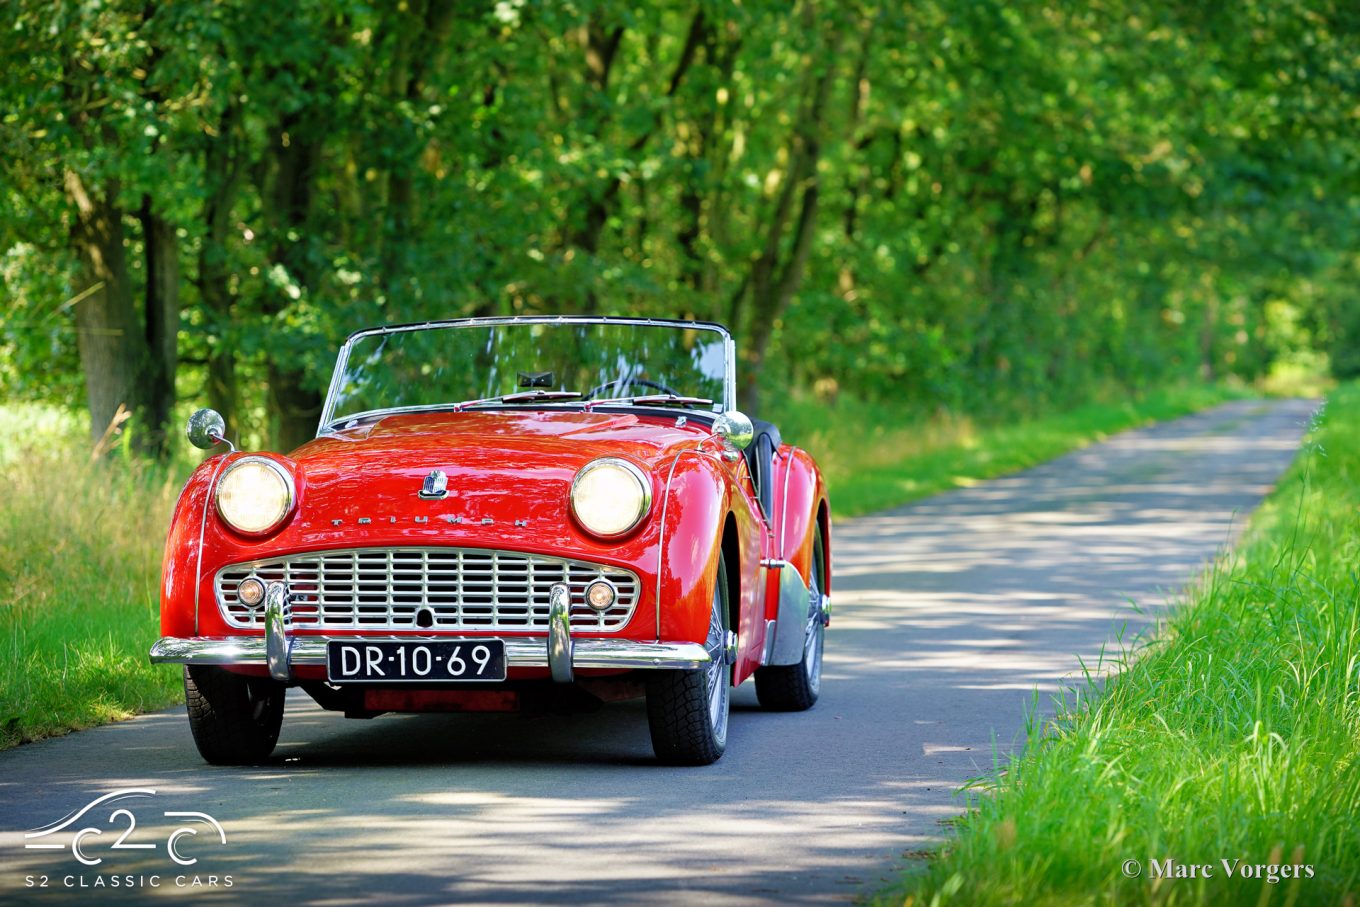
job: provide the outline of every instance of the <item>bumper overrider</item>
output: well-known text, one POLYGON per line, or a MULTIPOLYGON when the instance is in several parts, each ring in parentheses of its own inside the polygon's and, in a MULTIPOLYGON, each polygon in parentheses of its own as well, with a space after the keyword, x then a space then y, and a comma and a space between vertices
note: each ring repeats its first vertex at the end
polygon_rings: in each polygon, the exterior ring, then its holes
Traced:
MULTIPOLYGON (((645 642, 617 639, 573 638, 570 632, 568 587, 552 587, 548 637, 503 637, 508 668, 549 668, 553 681, 571 683, 574 669, 653 670, 699 670, 713 660, 703 644, 692 642, 645 642)), ((285 618, 286 590, 282 583, 272 583, 266 591, 264 636, 196 637, 163 637, 150 649, 150 662, 200 665, 267 666, 273 679, 289 682, 293 680, 292 667, 327 665, 327 644, 333 640, 355 643, 386 641, 452 640, 462 638, 443 634, 438 636, 402 635, 294 635, 287 631, 285 618)))

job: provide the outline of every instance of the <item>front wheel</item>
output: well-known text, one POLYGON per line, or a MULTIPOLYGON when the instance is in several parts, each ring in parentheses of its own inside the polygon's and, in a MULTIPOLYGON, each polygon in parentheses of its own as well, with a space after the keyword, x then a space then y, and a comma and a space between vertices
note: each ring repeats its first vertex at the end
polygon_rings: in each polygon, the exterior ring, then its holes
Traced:
POLYGON ((826 588, 824 576, 824 545, 820 525, 815 529, 808 612, 803 658, 800 663, 791 665, 765 666, 755 672, 757 699, 764 708, 779 711, 801 711, 811 708, 819 698, 825 633, 825 624, 822 611, 822 590, 826 588))
POLYGON ((186 703, 193 739, 201 755, 207 762, 217 765, 248 765, 265 761, 274 750, 280 731, 286 692, 285 685, 269 678, 244 676, 213 666, 186 666, 184 673, 186 703))
POLYGON ((647 709, 653 749, 660 761, 674 765, 706 765, 717 761, 725 751, 730 704, 730 688, 726 655, 728 630, 728 590, 725 564, 720 558, 705 646, 711 659, 707 667, 699 670, 657 672, 648 680, 647 709))

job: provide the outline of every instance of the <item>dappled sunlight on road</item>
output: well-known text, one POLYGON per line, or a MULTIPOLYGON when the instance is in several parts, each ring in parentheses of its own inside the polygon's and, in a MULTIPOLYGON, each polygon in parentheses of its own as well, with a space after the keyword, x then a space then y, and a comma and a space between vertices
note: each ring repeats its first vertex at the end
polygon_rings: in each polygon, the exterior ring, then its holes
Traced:
POLYGON ((1169 425, 1130 433, 1033 470, 837 527, 834 534, 836 627, 846 659, 858 669, 892 669, 910 689, 979 690, 1038 689, 1049 693, 1118 665, 1120 650, 1136 646, 1139 634, 1186 582, 1198 577, 1209 559, 1230 543, 1256 501, 1268 491, 1293 452, 1312 405, 1297 401, 1283 404, 1266 418, 1256 402, 1237 403, 1169 425), (1242 442, 1240 427, 1254 417, 1287 421, 1294 429, 1242 442))

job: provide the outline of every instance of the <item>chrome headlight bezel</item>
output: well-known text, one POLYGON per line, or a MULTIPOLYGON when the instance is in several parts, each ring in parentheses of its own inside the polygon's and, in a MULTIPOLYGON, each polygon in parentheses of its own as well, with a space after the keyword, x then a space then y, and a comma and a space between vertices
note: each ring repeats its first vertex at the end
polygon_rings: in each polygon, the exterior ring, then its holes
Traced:
POLYGON ((577 524, 594 537, 607 540, 617 539, 627 535, 639 526, 650 511, 652 503, 652 483, 644 471, 634 463, 618 457, 601 457, 588 463, 577 472, 572 481, 569 498, 571 512, 577 524), (580 498, 586 491, 585 480, 593 473, 605 468, 620 471, 636 483, 638 498, 635 510, 622 528, 612 525, 607 526, 593 525, 583 513, 580 498))
POLYGON ((213 495, 215 508, 221 521, 234 532, 247 537, 263 537, 276 532, 288 519, 293 512, 297 497, 295 481, 290 471, 274 459, 262 456, 246 456, 238 459, 226 467, 216 483, 213 495), (232 475, 247 465, 262 466, 279 480, 282 493, 276 515, 269 524, 263 527, 244 527, 233 520, 223 499, 223 491, 232 475))

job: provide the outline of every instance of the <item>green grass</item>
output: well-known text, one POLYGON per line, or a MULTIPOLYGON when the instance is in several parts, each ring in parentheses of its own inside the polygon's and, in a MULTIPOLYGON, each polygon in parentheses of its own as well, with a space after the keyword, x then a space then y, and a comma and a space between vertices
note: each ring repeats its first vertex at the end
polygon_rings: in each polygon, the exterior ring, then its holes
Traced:
POLYGON ((993 425, 980 425, 967 418, 945 415, 904 417, 889 405, 843 400, 833 405, 802 399, 781 402, 774 416, 785 440, 809 450, 817 459, 827 480, 833 513, 838 519, 865 514, 1036 465, 1126 429, 1179 417, 1247 393, 1220 385, 1190 385, 1157 390, 1140 397, 1118 397, 1043 417, 993 425))
POLYGON ((880 899, 885 903, 994 905, 1199 904, 1354 904, 1360 879, 1360 387, 1352 383, 1334 392, 1304 451, 1256 516, 1238 553, 1217 566, 1137 653, 1121 655, 1122 674, 1061 704, 1055 719, 1031 730, 1026 751, 975 788, 982 795, 943 850, 880 899), (1220 859, 1312 865, 1314 877, 1279 882, 1226 877, 1220 859), (1150 859, 1214 864, 1212 879, 1151 879, 1150 859), (1143 875, 1127 879, 1120 867, 1127 859, 1139 860, 1143 875))
POLYGON ((149 665, 146 653, 157 635, 159 573, 162 544, 179 482, 168 475, 113 456, 108 462, 93 463, 78 419, 53 408, 13 405, 0 408, 0 575, 0 748, 105 722, 171 703, 179 694, 179 673, 172 667, 149 665))

